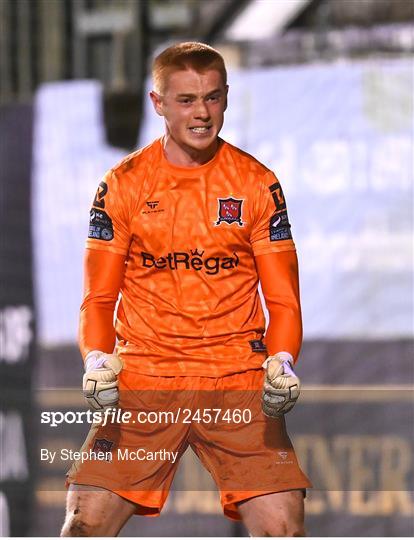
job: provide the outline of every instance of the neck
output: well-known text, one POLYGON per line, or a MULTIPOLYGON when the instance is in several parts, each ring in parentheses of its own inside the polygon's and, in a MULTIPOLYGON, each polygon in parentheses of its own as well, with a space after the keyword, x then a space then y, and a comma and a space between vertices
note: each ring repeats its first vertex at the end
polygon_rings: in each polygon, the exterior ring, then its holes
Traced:
POLYGON ((175 165, 186 167, 196 167, 205 164, 213 158, 217 151, 219 144, 218 138, 210 146, 205 149, 200 150, 185 146, 179 146, 169 133, 164 136, 163 143, 164 155, 169 162, 175 165))

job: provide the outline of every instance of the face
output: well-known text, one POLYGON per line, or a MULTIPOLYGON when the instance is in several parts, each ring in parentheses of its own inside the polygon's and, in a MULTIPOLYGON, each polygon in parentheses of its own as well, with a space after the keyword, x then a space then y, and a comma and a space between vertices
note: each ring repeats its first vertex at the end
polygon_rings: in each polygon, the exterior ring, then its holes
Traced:
POLYGON ((210 70, 200 73, 193 70, 180 70, 170 74, 166 83, 164 92, 162 96, 154 92, 149 93, 157 113, 165 118, 167 137, 171 139, 170 147, 193 155, 206 153, 213 148, 217 148, 217 137, 223 125, 224 114, 227 104, 227 94, 228 88, 224 83, 220 74, 217 70, 210 70))

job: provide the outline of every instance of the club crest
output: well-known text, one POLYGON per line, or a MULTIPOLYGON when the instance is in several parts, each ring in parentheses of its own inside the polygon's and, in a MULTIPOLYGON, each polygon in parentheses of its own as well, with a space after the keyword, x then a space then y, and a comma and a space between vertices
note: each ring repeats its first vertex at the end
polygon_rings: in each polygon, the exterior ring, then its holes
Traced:
POLYGON ((239 226, 243 226, 242 217, 242 207, 243 199, 237 199, 230 197, 228 198, 218 198, 218 218, 214 225, 219 225, 223 222, 230 224, 234 223, 238 223, 239 226))

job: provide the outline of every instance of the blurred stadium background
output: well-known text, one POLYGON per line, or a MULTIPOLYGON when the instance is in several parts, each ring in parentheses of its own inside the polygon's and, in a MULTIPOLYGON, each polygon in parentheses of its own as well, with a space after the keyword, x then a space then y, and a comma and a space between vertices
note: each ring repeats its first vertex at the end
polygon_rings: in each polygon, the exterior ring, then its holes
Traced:
MULTIPOLYGON (((88 428, 84 424, 55 429, 40 424, 40 410, 84 410, 79 388, 83 368, 76 344, 77 318, 81 295, 82 253, 88 225, 88 211, 100 176, 126 153, 160 135, 163 123, 151 112, 146 93, 149 87, 148 70, 154 53, 175 41, 198 40, 210 43, 224 54, 229 70, 230 97, 223 137, 258 157, 276 171, 284 186, 300 260, 305 341, 298 370, 305 385, 300 405, 288 416, 288 425, 303 467, 316 485, 306 499, 308 535, 314 536, 413 536, 413 242, 413 107, 414 3, 410 0, 147 0, 0 0, 0 59, 1 317, 0 322, 1 424, 0 515, 3 536, 57 536, 64 514, 64 468, 40 462, 39 448, 79 447, 88 428)), ((136 516, 123 530, 123 536, 246 536, 243 526, 223 518, 210 480, 189 451, 183 461, 163 516, 155 520, 136 516)))

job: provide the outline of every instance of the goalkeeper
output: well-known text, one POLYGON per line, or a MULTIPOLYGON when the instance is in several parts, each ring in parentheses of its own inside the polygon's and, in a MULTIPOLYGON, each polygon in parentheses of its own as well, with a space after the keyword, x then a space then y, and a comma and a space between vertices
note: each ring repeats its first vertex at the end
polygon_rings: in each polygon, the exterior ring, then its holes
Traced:
POLYGON ((310 483, 301 470, 285 426, 284 414, 290 410, 299 396, 300 382, 293 370, 302 341, 297 259, 283 191, 274 173, 251 156, 218 137, 222 127, 228 92, 226 69, 219 53, 207 45, 192 42, 170 46, 155 59, 152 72, 154 88, 149 94, 156 113, 165 119, 165 135, 130 155, 107 173, 100 183, 91 210, 85 262, 84 298, 80 318, 80 347, 85 363, 84 394, 92 410, 116 406, 124 410, 149 412, 180 411, 188 407, 204 417, 189 422, 93 425, 81 450, 109 452, 113 459, 96 462, 75 462, 68 474, 69 490, 63 536, 115 536, 132 514, 158 516, 166 500, 179 460, 189 445, 212 475, 218 487, 225 516, 243 521, 252 536, 304 536, 303 498, 310 483), (211 421, 206 410, 249 411, 249 418, 211 421), (270 317, 267 333, 258 290, 259 280, 270 317), (130 451, 139 452, 148 457, 138 462, 125 459, 130 451))

